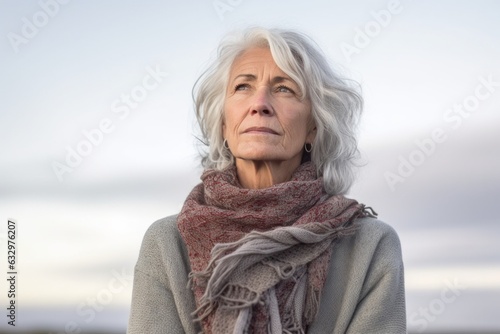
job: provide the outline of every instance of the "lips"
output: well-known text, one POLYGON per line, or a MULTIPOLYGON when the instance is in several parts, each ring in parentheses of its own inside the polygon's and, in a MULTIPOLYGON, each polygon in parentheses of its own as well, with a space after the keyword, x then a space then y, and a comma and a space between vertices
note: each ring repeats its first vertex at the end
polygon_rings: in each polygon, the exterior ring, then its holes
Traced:
POLYGON ((269 128, 265 127, 251 127, 247 129, 242 133, 266 133, 270 134, 279 135, 277 132, 269 128))

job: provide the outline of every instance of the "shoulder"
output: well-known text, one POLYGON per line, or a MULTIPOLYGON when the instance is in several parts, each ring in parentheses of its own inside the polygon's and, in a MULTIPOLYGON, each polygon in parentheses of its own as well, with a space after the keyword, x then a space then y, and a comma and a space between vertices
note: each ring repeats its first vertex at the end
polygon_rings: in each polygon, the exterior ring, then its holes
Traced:
POLYGON ((358 218, 355 222, 358 226, 358 231, 356 237, 358 243, 369 244, 378 244, 382 242, 389 243, 394 246, 400 248, 400 242, 399 237, 397 233, 393 227, 386 223, 382 221, 375 218, 366 217, 362 218, 358 218))
POLYGON ((167 247, 183 247, 183 242, 177 227, 177 215, 173 215, 158 220, 151 224, 145 233, 143 238, 141 250, 151 248, 158 247, 162 248, 167 247))
POLYGON ((167 268, 172 266, 181 264, 185 266, 188 265, 187 252, 182 238, 177 227, 177 215, 173 215, 155 221, 147 230, 143 238, 138 261, 136 267, 136 269, 152 275, 162 275, 157 271, 161 268, 167 268))
POLYGON ((357 219, 355 223, 358 227, 355 233, 351 236, 341 239, 335 246, 336 249, 334 253, 336 260, 346 266, 352 267, 356 271, 365 273, 371 270, 380 271, 381 273, 393 270, 402 266, 402 255, 399 237, 395 229, 386 223, 378 219, 365 217, 357 219))
POLYGON ((367 217, 355 219, 355 223, 359 225, 362 230, 368 233, 379 235, 397 235, 395 229, 391 226, 383 221, 382 221, 377 218, 367 217))
POLYGON ((363 244, 368 244, 375 245, 379 248, 385 246, 389 246, 400 252, 401 252, 401 244, 399 240, 399 236, 394 228, 388 224, 380 220, 374 218, 365 217, 356 220, 355 225, 356 223, 359 227, 358 237, 363 244))
POLYGON ((155 240, 165 238, 173 235, 178 234, 177 227, 177 215, 173 215, 158 220, 151 224, 145 233, 144 240, 155 240))

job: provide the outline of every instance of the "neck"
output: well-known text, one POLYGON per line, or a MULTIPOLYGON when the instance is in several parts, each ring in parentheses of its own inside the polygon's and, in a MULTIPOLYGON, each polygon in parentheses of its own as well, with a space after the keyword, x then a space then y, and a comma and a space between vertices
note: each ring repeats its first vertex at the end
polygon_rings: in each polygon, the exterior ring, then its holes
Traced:
POLYGON ((238 179, 243 188, 252 189, 259 189, 266 188, 279 183, 285 182, 290 180, 293 173, 300 164, 300 160, 296 161, 260 161, 236 159, 236 164, 238 179))

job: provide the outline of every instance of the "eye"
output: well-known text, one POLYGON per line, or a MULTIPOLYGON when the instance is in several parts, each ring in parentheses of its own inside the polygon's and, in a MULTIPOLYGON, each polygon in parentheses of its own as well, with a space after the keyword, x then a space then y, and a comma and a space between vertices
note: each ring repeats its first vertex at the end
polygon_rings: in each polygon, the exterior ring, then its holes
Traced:
POLYGON ((234 87, 234 91, 240 91, 247 90, 249 86, 248 84, 239 84, 234 87))
POLYGON ((295 92, 290 88, 284 85, 279 85, 276 90, 277 92, 284 93, 290 93, 294 94, 295 92))

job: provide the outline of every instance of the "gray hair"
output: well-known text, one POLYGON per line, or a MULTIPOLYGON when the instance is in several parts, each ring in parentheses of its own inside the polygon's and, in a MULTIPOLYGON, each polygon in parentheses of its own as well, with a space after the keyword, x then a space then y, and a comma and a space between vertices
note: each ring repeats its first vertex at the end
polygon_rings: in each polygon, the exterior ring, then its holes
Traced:
POLYGON ((203 167, 220 170, 234 163, 234 157, 224 146, 224 140, 222 134, 222 126, 224 114, 224 101, 231 67, 236 58, 251 47, 268 47, 275 62, 300 88, 303 93, 302 99, 309 98, 312 108, 312 114, 316 127, 316 136, 310 156, 304 151, 305 158, 311 160, 315 165, 319 176, 323 177, 325 191, 331 194, 345 194, 354 182, 356 161, 359 155, 356 136, 356 127, 362 111, 363 101, 359 91, 359 86, 356 82, 344 78, 333 71, 319 48, 309 37, 297 32, 279 29, 267 29, 258 27, 248 29, 238 34, 232 34, 223 39, 219 46, 216 60, 198 79, 193 89, 196 114, 201 131, 203 143, 208 146, 208 150, 201 153, 203 167))

